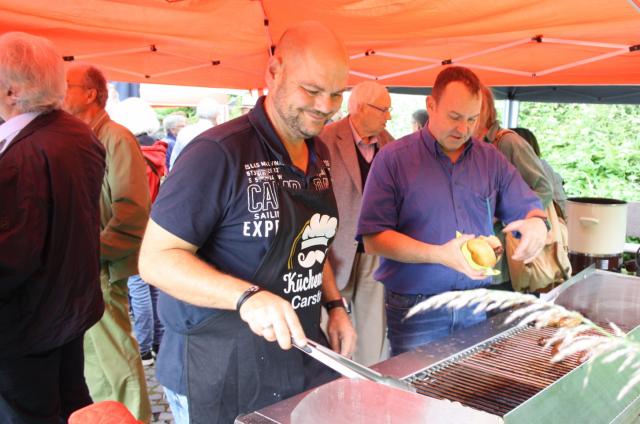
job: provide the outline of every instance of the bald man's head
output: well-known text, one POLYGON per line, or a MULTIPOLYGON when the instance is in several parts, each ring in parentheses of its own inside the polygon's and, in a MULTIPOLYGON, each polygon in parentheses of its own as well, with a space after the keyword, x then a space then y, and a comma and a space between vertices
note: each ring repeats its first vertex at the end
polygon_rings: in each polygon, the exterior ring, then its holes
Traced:
POLYGON ((295 26, 288 28, 283 34, 275 49, 274 55, 282 57, 285 62, 289 60, 298 60, 308 55, 325 55, 335 61, 336 65, 340 63, 347 67, 348 60, 348 56, 341 41, 337 37, 333 31, 317 22, 308 21, 310 22, 303 22, 295 26))
POLYGON ((270 58, 266 74, 266 79, 269 92, 267 99, 267 112, 279 135, 285 139, 298 140, 319 134, 327 120, 339 109, 342 101, 342 94, 346 87, 348 75, 348 58, 343 45, 332 31, 319 23, 304 22, 286 30, 276 48, 273 57, 270 58))

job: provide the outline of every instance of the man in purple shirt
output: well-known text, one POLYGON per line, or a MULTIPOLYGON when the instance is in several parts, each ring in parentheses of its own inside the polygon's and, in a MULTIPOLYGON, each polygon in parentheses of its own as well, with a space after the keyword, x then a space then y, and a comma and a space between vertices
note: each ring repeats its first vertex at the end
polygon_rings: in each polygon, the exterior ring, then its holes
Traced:
POLYGON ((358 226, 358 236, 363 239, 367 253, 382 256, 381 263, 374 277, 385 284, 388 333, 393 355, 398 354, 447 335, 453 330, 480 322, 486 318, 482 314, 474 315, 471 309, 439 309, 402 321, 409 308, 433 295, 452 290, 465 290, 489 285, 491 278, 471 268, 461 253, 461 245, 474 235, 492 235, 494 216, 508 224, 503 231, 520 232, 522 241, 513 258, 530 262, 543 247, 547 230, 540 202, 524 182, 515 168, 493 147, 471 138, 481 109, 482 97, 479 80, 473 72, 463 67, 448 67, 439 74, 427 102, 429 121, 423 129, 404 138, 382 150, 373 163, 364 192, 362 210, 358 226), (466 235, 456 239, 456 230, 466 235))

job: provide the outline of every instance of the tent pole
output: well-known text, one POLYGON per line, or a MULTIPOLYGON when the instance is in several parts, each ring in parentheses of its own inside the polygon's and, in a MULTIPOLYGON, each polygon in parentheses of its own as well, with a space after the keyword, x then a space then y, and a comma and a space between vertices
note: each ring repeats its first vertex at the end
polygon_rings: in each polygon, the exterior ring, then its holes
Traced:
POLYGON ((508 128, 514 128, 518 126, 519 114, 519 100, 506 99, 503 106, 503 111, 504 123, 503 127, 508 128))

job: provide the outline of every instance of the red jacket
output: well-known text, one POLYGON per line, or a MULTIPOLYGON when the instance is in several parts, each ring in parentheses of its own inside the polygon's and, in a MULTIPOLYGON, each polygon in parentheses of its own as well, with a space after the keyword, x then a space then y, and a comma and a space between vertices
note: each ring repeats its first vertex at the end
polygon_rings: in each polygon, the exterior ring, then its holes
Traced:
POLYGON ((144 157, 147 163, 147 167, 146 171, 149 184, 150 199, 152 203, 157 196, 161 180, 166 174, 166 153, 168 144, 162 140, 157 140, 152 146, 140 146, 144 157))

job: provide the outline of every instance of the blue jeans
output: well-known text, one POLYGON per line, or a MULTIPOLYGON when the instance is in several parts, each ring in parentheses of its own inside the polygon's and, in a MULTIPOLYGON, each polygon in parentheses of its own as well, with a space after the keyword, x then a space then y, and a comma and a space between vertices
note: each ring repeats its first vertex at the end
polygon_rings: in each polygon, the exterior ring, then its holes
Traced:
POLYGON ((134 319, 134 332, 139 345, 141 353, 151 352, 153 346, 158 346, 161 341, 164 329, 158 317, 157 312, 158 289, 148 284, 137 275, 128 278, 128 283, 130 303, 134 319))
POLYGON ((444 338, 456 330, 478 324, 486 319, 486 313, 482 312, 478 314, 473 313, 474 306, 457 309, 444 307, 419 313, 407 320, 402 321, 410 308, 432 296, 419 294, 400 294, 386 289, 385 294, 385 307, 387 316, 388 338, 390 343, 392 356, 412 350, 429 342, 444 338))
POLYGON ((163 386, 166 398, 171 410, 175 424, 189 424, 189 419, 188 400, 185 395, 181 395, 163 386))

